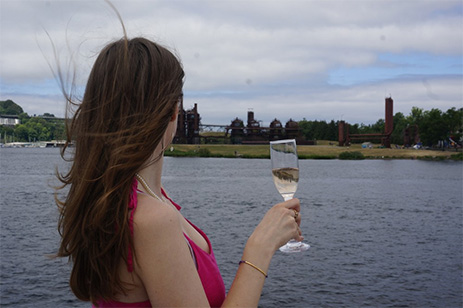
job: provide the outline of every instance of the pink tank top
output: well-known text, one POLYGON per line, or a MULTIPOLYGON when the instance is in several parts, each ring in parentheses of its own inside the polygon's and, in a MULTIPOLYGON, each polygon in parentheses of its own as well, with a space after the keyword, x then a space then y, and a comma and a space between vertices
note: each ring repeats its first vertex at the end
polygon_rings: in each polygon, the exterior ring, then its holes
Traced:
MULTIPOLYGON (((216 262, 210 241, 204 232, 189 221, 187 220, 204 238, 208 245, 210 253, 203 250, 197 245, 184 233, 185 238, 196 264, 197 270, 208 300, 211 307, 220 307, 225 299, 225 288, 223 280, 216 262)), ((98 307, 151 307, 150 300, 144 302, 126 303, 114 301, 106 302, 98 302, 98 307)), ((130 231, 133 237, 133 215, 137 205, 137 188, 138 184, 135 178, 132 187, 132 191, 129 204, 129 208, 132 209, 129 220, 129 225, 130 231)), ((132 252, 129 248, 129 253, 127 265, 129 273, 133 271, 133 259, 132 252)), ((170 199, 163 189, 162 191, 163 195, 180 211, 181 207, 170 199)))

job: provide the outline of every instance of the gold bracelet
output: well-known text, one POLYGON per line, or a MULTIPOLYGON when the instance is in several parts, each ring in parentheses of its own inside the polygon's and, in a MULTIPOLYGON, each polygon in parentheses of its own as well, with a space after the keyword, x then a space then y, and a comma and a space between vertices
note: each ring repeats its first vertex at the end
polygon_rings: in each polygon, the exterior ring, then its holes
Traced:
POLYGON ((257 270, 265 276, 266 279, 268 276, 264 271, 255 265, 247 261, 243 260, 242 259, 239 263, 239 265, 243 263, 248 265, 252 267, 257 270))

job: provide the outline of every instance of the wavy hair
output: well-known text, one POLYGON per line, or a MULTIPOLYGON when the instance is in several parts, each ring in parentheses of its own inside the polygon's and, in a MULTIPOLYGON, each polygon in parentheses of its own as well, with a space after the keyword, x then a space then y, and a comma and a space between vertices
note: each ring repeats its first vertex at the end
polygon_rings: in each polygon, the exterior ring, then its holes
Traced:
POLYGON ((184 73, 180 61, 167 49, 145 38, 124 38, 107 45, 99 54, 90 73, 83 98, 80 104, 74 104, 70 96, 66 96, 68 107, 77 106, 74 116, 66 124, 67 139, 61 155, 65 160, 65 155, 70 149, 72 165, 67 173, 57 175, 62 184, 57 191, 68 186, 69 190, 64 200, 55 197, 60 213, 58 228, 62 238, 57 257, 69 257, 73 264, 70 282, 71 288, 77 298, 95 303, 100 300, 111 300, 119 292, 126 292, 128 286, 122 282, 117 272, 121 259, 126 261, 129 248, 133 249, 133 244, 128 224, 129 211, 128 207, 132 184, 135 173, 145 166, 162 139, 182 93, 184 73))

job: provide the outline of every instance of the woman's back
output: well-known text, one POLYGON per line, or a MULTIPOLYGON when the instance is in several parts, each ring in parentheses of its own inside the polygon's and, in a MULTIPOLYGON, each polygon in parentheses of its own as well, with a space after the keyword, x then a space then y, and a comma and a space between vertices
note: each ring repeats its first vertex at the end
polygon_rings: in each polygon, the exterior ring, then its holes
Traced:
MULTIPOLYGON (((130 223, 136 226, 142 216, 145 219, 152 215, 166 219, 178 220, 178 224, 174 224, 183 232, 184 238, 182 244, 188 247, 191 259, 195 264, 201 282, 211 307, 220 307, 225 297, 225 288, 209 239, 203 231, 184 218, 180 212, 181 207, 170 199, 163 191, 165 202, 161 202, 138 190, 131 199, 131 205, 129 205, 135 215, 132 216, 133 221, 129 218, 130 223)), ((148 294, 142 281, 136 272, 143 271, 135 261, 134 263, 130 254, 126 263, 123 259, 119 269, 119 274, 124 282, 133 284, 126 295, 121 294, 117 296, 118 301, 104 302, 100 302, 100 307, 115 307, 118 305, 122 306, 126 303, 130 303, 139 307, 146 307, 143 305, 151 305, 148 294)), ((158 266, 162 266, 163 261, 160 260, 158 266)), ((140 234, 147 231, 139 230, 140 234)), ((134 238, 138 234, 134 231, 134 238)), ((157 219, 153 219, 153 224, 157 219)), ((164 280, 161 276, 159 279, 164 280)))

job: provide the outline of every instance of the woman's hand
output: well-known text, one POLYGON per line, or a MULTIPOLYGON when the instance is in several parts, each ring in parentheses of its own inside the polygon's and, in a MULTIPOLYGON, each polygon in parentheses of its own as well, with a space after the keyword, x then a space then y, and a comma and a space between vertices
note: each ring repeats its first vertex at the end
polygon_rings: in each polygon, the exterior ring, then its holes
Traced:
POLYGON ((248 241, 255 245, 259 246, 269 253, 273 254, 278 248, 282 246, 291 239, 298 241, 302 241, 301 229, 299 228, 301 220, 300 209, 300 203, 299 199, 290 199, 292 200, 277 204, 270 209, 256 228, 248 241))
POLYGON ((236 276, 225 301, 224 306, 237 307, 257 307, 266 276, 261 271, 268 273, 269 266, 272 258, 276 250, 285 244, 291 239, 302 241, 301 231, 299 227, 301 220, 300 213, 300 203, 298 199, 292 199, 288 201, 274 205, 265 215, 252 234, 249 238, 244 249, 242 259, 251 263, 261 270, 257 270, 250 265, 244 264, 240 265, 236 276))

